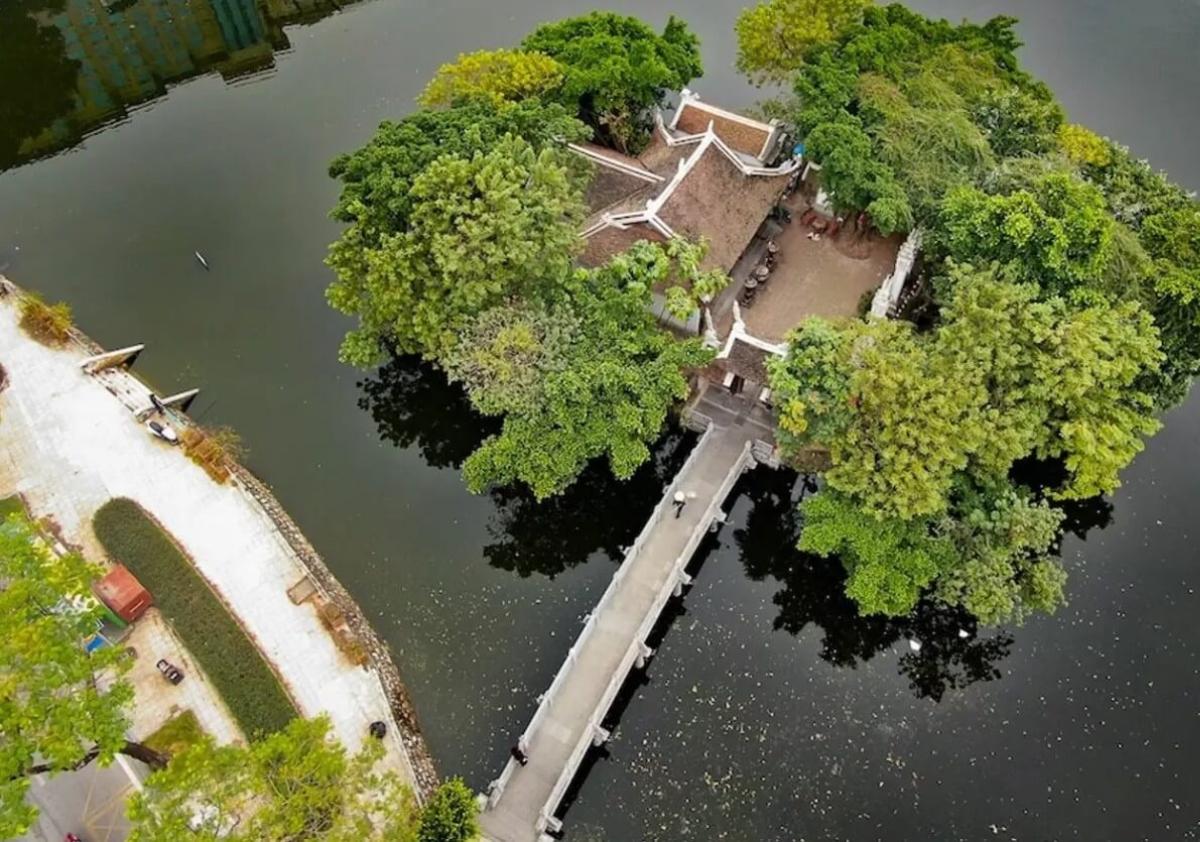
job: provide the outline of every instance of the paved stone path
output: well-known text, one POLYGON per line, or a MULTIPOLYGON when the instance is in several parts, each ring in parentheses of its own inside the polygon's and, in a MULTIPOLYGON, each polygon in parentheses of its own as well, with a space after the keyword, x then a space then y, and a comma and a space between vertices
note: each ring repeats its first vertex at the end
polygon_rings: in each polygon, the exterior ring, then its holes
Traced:
MULTIPOLYGON (((179 449, 154 438, 99 378, 83 373, 78 364, 88 354, 79 347, 50 349, 30 339, 18 326, 16 295, 0 296, 0 360, 10 380, 0 395, 0 496, 15 491, 23 493, 35 515, 52 515, 64 534, 81 544, 86 555, 99 559, 103 554, 91 531, 91 517, 102 504, 115 497, 130 497, 154 516, 185 548, 201 574, 227 604, 282 679, 303 715, 329 714, 335 735, 353 751, 367 738, 368 724, 376 720, 391 721, 390 703, 376 675, 355 665, 340 651, 311 604, 293 605, 286 590, 308 573, 289 543, 257 500, 235 483, 216 484, 179 449)), ((420 781, 394 726, 385 741, 387 764, 414 788, 420 781)))
POLYGON ((544 698, 525 736, 528 763, 524 767, 510 760, 480 819, 485 835, 494 842, 537 842, 576 771, 614 695, 635 663, 638 651, 699 541, 703 538, 734 482, 749 463, 749 445, 762 431, 754 424, 734 422, 731 426, 711 426, 668 490, 634 550, 628 555, 569 656, 559 677, 544 698), (671 502, 677 489, 689 497, 680 517, 676 518, 671 502))

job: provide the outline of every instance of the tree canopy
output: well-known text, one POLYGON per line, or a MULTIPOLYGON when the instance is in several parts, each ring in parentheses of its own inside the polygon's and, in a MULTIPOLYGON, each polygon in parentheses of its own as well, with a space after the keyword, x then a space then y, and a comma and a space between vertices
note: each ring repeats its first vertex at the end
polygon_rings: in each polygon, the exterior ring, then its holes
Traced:
POLYGON ((478 51, 460 55, 455 62, 442 65, 417 100, 421 105, 429 108, 447 106, 464 99, 485 98, 497 106, 526 99, 542 97, 562 84, 563 68, 553 59, 539 53, 508 49, 478 51))
POLYGON ((661 103, 667 91, 678 90, 703 73, 698 40, 685 23, 671 15, 661 35, 639 19, 610 12, 593 11, 589 14, 539 26, 522 41, 522 49, 550 56, 564 68, 564 78, 557 95, 603 138, 620 149, 636 151, 646 140, 651 125, 650 110, 661 103))
POLYGON ((1043 490, 1052 499, 1079 499, 1114 490, 1121 472, 1157 428, 1152 397, 1143 386, 1160 364, 1159 338, 1150 315, 1135 302, 1075 307, 1061 297, 1046 298, 1036 285, 1015 283, 987 270, 951 264, 948 296, 936 332, 919 334, 906 321, 832 323, 814 318, 791 335, 788 356, 769 363, 770 379, 780 410, 780 446, 793 458, 812 445, 828 450, 832 464, 825 474, 830 502, 814 504, 800 546, 824 554, 841 554, 851 574, 847 589, 865 612, 904 613, 926 587, 984 619, 1023 615, 1024 606, 1053 606, 1061 597, 1061 576, 1042 564, 1061 515, 1012 487, 1008 479, 1017 461, 1032 456, 1061 460, 1067 471, 1061 486, 1043 490), (1010 526, 1004 546, 976 531, 999 519, 1010 526))
POLYGON ((360 365, 378 361, 384 342, 401 352, 416 352, 435 357, 447 352, 470 318, 507 299, 547 300, 569 275, 584 211, 581 191, 565 151, 549 148, 539 150, 522 138, 506 135, 487 151, 476 151, 471 157, 443 154, 412 178, 405 197, 411 206, 404 230, 380 235, 377 246, 366 241, 371 232, 353 225, 331 249, 329 260, 338 277, 328 291, 328 299, 337 310, 360 317, 360 327, 348 335, 342 349, 343 359, 360 365))
POLYGON ((480 837, 477 819, 477 808, 474 794, 460 778, 453 778, 441 784, 423 808, 417 838, 418 842, 472 842, 480 837))
POLYGON ((331 214, 336 221, 350 224, 348 236, 365 247, 376 246, 382 236, 406 230, 414 202, 411 194, 415 178, 442 155, 469 159, 479 152, 488 152, 508 135, 521 138, 537 151, 559 147, 562 142, 588 138, 589 130, 561 105, 525 100, 505 106, 483 99, 474 98, 456 102, 452 107, 439 110, 419 110, 398 121, 384 121, 369 142, 355 152, 338 156, 329 167, 330 176, 342 182, 342 192, 331 214))
POLYGON ((1064 115, 1048 89, 1019 70, 1014 53, 1018 46, 1012 18, 998 17, 982 25, 931 20, 895 4, 885 7, 866 6, 860 25, 844 27, 837 36, 806 48, 795 72, 791 119, 805 139, 807 155, 822 165, 821 176, 840 208, 871 213, 884 233, 924 223, 936 214, 942 196, 953 187, 978 181, 1001 158, 1056 150, 1064 115))
POLYGON ((11 839, 27 831, 36 813, 24 800, 30 774, 69 771, 94 761, 107 764, 119 753, 127 753, 156 764, 163 760, 152 751, 126 740, 127 709, 134 695, 130 684, 121 678, 130 663, 119 649, 104 646, 89 654, 83 643, 96 632, 103 609, 90 593, 89 583, 103 573, 76 554, 54 555, 29 519, 15 514, 0 524, 0 625, 0 735, 0 836, 11 839))
POLYGON ((506 412, 502 428, 465 461, 463 469, 469 487, 478 492, 492 485, 521 481, 540 499, 566 489, 592 458, 606 457, 616 477, 626 479, 650 457, 649 445, 661 434, 670 407, 689 394, 685 371, 706 364, 713 354, 696 340, 678 341, 657 324, 651 312, 651 288, 669 277, 674 263, 664 248, 644 241, 596 270, 577 270, 568 286, 565 302, 553 309, 508 307, 482 313, 446 362, 452 378, 463 381, 475 406, 483 413, 506 412))
POLYGON ((871 0, 765 0, 745 9, 739 14, 735 26, 738 44, 737 68, 757 83, 780 82, 802 66, 806 53, 811 47, 831 41, 862 19, 863 11, 871 4, 871 0))
MULTIPOLYGON (((1124 148, 1067 119, 1049 88, 1020 69, 1014 19, 1000 16, 980 25, 929 19, 898 5, 866 6, 857 20, 785 54, 759 50, 765 67, 745 68, 761 78, 792 81, 792 97, 767 105, 772 113, 789 117, 836 208, 841 213, 865 211, 882 234, 921 229, 924 246, 914 273, 914 323, 807 321, 791 335, 787 356, 769 364, 782 452, 800 466, 827 462, 823 493, 806 505, 803 547, 842 558, 848 573, 847 589, 864 612, 904 613, 923 592, 969 611, 986 623, 1021 617, 1062 602, 1065 572, 1050 556, 1064 502, 1110 493, 1120 474, 1159 426, 1155 412, 1180 400, 1200 368, 1200 207, 1192 196, 1124 148), (1061 466, 1061 478, 1028 489, 1013 478, 1034 461, 1061 466)), ((795 4, 768 2, 742 17, 769 20, 767 11, 795 4)), ((781 22, 765 25, 767 39, 786 30, 781 22)))
POLYGON ((412 796, 393 773, 375 770, 383 747, 371 741, 355 756, 329 737, 330 725, 326 717, 310 720, 294 719, 286 728, 248 746, 240 745, 217 746, 209 736, 177 755, 165 769, 154 774, 130 801, 131 842, 165 842, 169 840, 225 840, 229 842, 280 842, 299 839, 327 842, 358 842, 365 839, 386 842, 417 842, 419 815, 412 796))

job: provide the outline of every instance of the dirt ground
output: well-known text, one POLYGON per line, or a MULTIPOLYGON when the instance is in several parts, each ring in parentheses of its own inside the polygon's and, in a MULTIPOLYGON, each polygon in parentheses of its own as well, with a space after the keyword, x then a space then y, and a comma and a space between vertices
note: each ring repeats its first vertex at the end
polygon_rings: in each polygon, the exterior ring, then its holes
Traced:
MULTIPOLYGON (((878 287, 892 270, 902 237, 883 238, 875 235, 873 239, 857 243, 856 253, 866 253, 864 258, 851 257, 827 237, 816 240, 808 238, 809 229, 800 223, 797 213, 775 240, 779 246, 778 261, 765 287, 760 287, 753 306, 741 308, 748 331, 755 336, 771 341, 782 341, 788 332, 808 316, 849 317, 856 315, 859 302, 865 293, 878 287)), ((839 237, 853 238, 853 231, 846 230, 839 237)))

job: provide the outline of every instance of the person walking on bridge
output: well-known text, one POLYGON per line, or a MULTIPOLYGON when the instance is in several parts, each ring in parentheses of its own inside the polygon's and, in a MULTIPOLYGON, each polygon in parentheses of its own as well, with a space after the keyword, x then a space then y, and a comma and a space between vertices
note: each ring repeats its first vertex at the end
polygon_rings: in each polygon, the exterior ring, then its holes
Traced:
POLYGON ((679 519, 683 510, 687 500, 686 496, 682 490, 677 490, 673 496, 673 504, 676 509, 674 518, 679 519))

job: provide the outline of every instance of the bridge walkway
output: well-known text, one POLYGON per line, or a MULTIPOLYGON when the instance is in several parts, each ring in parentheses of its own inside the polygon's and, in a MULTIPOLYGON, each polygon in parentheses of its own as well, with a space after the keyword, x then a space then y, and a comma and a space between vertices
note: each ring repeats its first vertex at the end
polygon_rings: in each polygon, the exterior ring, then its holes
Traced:
POLYGON ((485 836, 493 842, 537 842, 560 825, 554 814, 589 748, 608 738, 600 724, 630 671, 651 655, 644 642, 672 594, 678 595, 689 580, 683 569, 714 521, 722 517, 720 508, 741 473, 753 463, 752 444, 763 437, 764 429, 749 419, 726 414, 718 423, 711 423, 673 481, 588 620, 520 740, 528 761, 523 767, 511 758, 499 779, 493 782, 481 820, 485 836), (672 503, 676 491, 682 491, 688 498, 679 518, 672 503))

